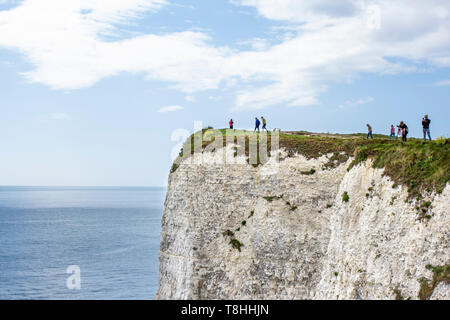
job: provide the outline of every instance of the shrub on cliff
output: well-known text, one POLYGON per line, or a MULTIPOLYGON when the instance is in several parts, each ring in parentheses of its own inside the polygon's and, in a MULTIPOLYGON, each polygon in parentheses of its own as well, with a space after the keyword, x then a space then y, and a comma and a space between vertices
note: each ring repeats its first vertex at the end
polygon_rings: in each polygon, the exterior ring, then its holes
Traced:
POLYGON ((423 192, 430 192, 435 191, 440 194, 450 180, 450 145, 448 138, 445 143, 427 143, 417 140, 411 140, 407 143, 376 143, 358 147, 355 152, 355 158, 348 169, 368 159, 373 159, 373 168, 384 168, 384 175, 389 176, 394 182, 394 186, 402 185, 408 188, 409 198, 421 198, 423 192))
POLYGON ((348 202, 349 200, 349 196, 347 191, 346 190, 343 194, 342 199, 343 202, 348 202))

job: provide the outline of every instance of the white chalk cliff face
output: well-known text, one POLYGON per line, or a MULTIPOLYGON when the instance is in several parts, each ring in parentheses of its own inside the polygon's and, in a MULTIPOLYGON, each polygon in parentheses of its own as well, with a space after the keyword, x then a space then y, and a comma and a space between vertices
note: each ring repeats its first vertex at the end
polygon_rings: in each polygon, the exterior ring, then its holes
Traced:
MULTIPOLYGON (((170 176, 162 223, 159 275, 158 299, 394 299, 399 293, 405 298, 418 299, 421 278, 432 279, 433 274, 426 265, 441 266, 450 262, 450 189, 448 185, 441 194, 432 196, 431 218, 420 221, 413 203, 407 202, 407 190, 402 187, 393 188, 393 182, 383 175, 383 170, 372 168, 368 161, 347 171, 350 160, 334 169, 323 169, 328 157, 308 160, 302 156, 287 158, 278 163, 272 157, 267 164, 255 167, 247 164, 245 157, 236 157, 237 164, 215 164, 221 152, 204 153, 203 163, 189 164, 185 160, 170 176), (348 202, 342 200, 345 191, 349 196, 348 202), (314 168, 314 174, 304 174, 314 168)), ((430 299, 450 299, 450 285, 440 281, 430 299)), ((235 152, 229 146, 227 152, 235 152)))

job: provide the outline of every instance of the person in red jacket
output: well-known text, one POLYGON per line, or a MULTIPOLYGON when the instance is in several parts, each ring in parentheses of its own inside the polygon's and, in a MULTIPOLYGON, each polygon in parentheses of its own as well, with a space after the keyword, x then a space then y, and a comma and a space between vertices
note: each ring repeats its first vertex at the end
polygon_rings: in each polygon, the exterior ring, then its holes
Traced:
POLYGON ((396 131, 394 125, 391 125, 390 134, 389 140, 392 140, 390 139, 395 138, 396 142, 397 140, 396 131))
POLYGON ((232 119, 230 119, 229 124, 230 129, 233 129, 233 125, 234 123, 232 119))

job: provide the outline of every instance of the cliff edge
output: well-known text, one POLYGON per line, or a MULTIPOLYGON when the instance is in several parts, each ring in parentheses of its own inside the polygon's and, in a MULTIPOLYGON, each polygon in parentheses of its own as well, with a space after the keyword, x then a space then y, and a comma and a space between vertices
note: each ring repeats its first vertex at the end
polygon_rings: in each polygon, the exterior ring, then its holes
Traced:
MULTIPOLYGON (((450 299, 450 190, 449 185, 450 153, 448 140, 426 144, 416 140, 404 144, 380 137, 368 142, 358 135, 336 136, 290 132, 279 134, 279 148, 269 148, 269 157, 249 165, 248 148, 235 140, 219 149, 208 149, 208 144, 202 144, 201 157, 195 159, 195 153, 176 162, 170 175, 162 222, 158 289, 156 299, 450 299), (232 163, 222 163, 224 156, 234 159, 232 163)), ((203 137, 208 134, 208 129, 198 133, 203 137)))

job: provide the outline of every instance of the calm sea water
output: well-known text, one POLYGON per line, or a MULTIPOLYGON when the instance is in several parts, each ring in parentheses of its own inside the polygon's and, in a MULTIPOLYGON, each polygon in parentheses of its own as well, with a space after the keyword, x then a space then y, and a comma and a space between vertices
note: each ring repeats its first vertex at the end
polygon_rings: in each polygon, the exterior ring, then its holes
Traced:
POLYGON ((120 188, 28 187, 0 187, 0 299, 153 299, 156 292, 158 273, 158 252, 160 236, 160 225, 165 193, 165 188, 120 188), (67 280, 71 275, 67 273, 67 268, 73 264, 80 268, 81 289, 77 290, 68 289, 67 280))

